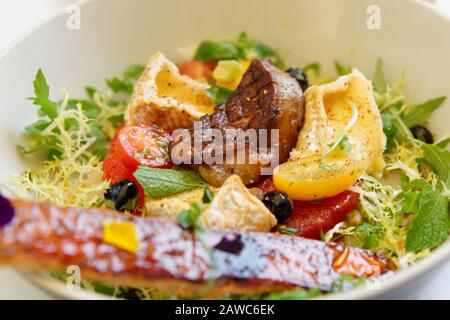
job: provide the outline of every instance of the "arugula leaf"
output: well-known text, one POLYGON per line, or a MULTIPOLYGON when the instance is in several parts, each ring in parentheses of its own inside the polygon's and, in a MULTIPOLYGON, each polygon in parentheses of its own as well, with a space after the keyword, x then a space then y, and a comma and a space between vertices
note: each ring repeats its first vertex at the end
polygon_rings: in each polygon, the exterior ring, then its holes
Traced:
POLYGON ((443 196, 424 180, 414 180, 409 184, 410 192, 405 192, 408 208, 415 216, 411 226, 407 231, 406 250, 412 252, 417 252, 426 249, 431 249, 437 246, 448 238, 449 219, 448 206, 448 198, 443 196))
POLYGON ((342 140, 341 140, 339 144, 339 148, 346 153, 351 153, 352 149, 352 147, 349 141, 348 140, 347 136, 344 136, 342 140))
POLYGON ((356 227, 355 232, 361 234, 362 238, 362 243, 359 245, 364 249, 365 249, 369 250, 375 248, 378 244, 378 238, 381 231, 381 229, 379 225, 373 225, 368 223, 364 223, 359 226, 356 227))
MULTIPOLYGON (((135 64, 128 67, 123 74, 123 79, 116 77, 106 80, 107 85, 114 93, 123 92, 128 94, 132 94, 134 87, 135 82, 140 76, 145 69, 142 65, 135 64)), ((92 91, 92 88, 88 89, 92 91)), ((87 93, 91 96, 91 94, 87 93)))
POLYGON ((321 291, 319 288, 307 289, 306 289, 301 288, 289 291, 271 293, 263 297, 264 300, 302 300, 309 299, 317 297, 321 295, 321 291))
POLYGON ((193 171, 168 169, 159 169, 140 166, 134 174, 134 176, 143 187, 146 195, 151 198, 159 198, 176 194, 193 189, 197 187, 202 187, 205 183, 199 174, 193 171))
POLYGON ((51 123, 51 121, 49 120, 44 119, 40 119, 29 125, 24 129, 29 133, 34 134, 38 134, 40 133, 48 127, 51 123))
POLYGON ((121 80, 116 77, 114 77, 114 78, 106 80, 107 85, 114 93, 123 92, 130 94, 133 92, 133 84, 130 82, 123 80, 121 80))
POLYGON ((190 208, 179 213, 177 217, 178 224, 184 229, 192 229, 190 228, 198 229, 200 228, 200 224, 199 219, 201 213, 203 209, 203 206, 197 203, 193 203, 190 207, 190 208))
POLYGON ((88 96, 92 101, 94 98, 94 94, 99 91, 95 88, 91 86, 86 86, 85 90, 87 95, 88 95, 88 96))
POLYGON ((450 179, 450 171, 449 167, 450 163, 450 152, 437 146, 428 144, 422 144, 421 148, 424 152, 424 156, 421 160, 426 162, 431 165, 439 178, 441 180, 445 183, 450 179))
POLYGON ((366 279, 363 277, 354 278, 354 277, 348 274, 342 274, 337 280, 333 282, 332 286, 330 291, 334 293, 342 292, 346 292, 352 289, 362 285, 366 283, 366 279))
POLYGON ((313 63, 311 63, 305 66, 304 69, 305 72, 310 71, 314 71, 316 73, 320 73, 321 67, 321 65, 319 63, 315 62, 313 63))
POLYGON ((57 103, 49 99, 49 87, 46 80, 44 75, 41 69, 39 69, 36 75, 34 82, 33 81, 35 97, 30 98, 34 104, 40 106, 40 112, 47 116, 51 119, 55 119, 57 116, 57 103))
POLYGON ((99 107, 90 101, 77 99, 70 99, 67 105, 68 109, 75 108, 78 104, 82 106, 81 107, 85 115, 90 119, 95 119, 100 115, 101 111, 99 107))
POLYGON ((205 184, 204 187, 204 193, 202 199, 202 200, 204 204, 208 204, 212 202, 213 198, 213 195, 210 189, 208 184, 205 184))
POLYGON ((194 60, 203 61, 211 60, 215 61, 226 60, 242 60, 265 59, 270 59, 280 68, 284 68, 284 63, 277 51, 266 44, 260 41, 252 39, 249 39, 246 33, 243 32, 238 36, 237 40, 229 41, 212 41, 208 40, 201 42, 194 56, 194 60))
POLYGON ((387 86, 383 70, 383 63, 382 59, 378 58, 377 61, 376 65, 375 72, 373 79, 374 90, 381 95, 386 93, 388 87, 387 86))
POLYGON ((209 41, 203 41, 199 46, 193 60, 203 61, 212 60, 218 61, 221 60, 237 60, 242 58, 242 56, 237 48, 234 44, 227 41, 221 41, 217 42, 209 41))
POLYGON ((450 143, 450 137, 449 137, 442 139, 442 140, 435 143, 435 146, 443 149, 447 148, 447 147, 450 143))
POLYGON ((277 227, 277 231, 282 234, 289 235, 296 235, 298 233, 299 229, 294 227, 289 227, 285 225, 278 225, 277 227))
POLYGON ((447 97, 444 96, 433 99, 431 99, 421 104, 413 105, 406 108, 402 115, 403 120, 408 127, 412 127, 418 125, 423 125, 428 119, 435 110, 439 108, 446 99, 447 97))
POLYGON ((392 116, 388 113, 384 112, 381 115, 381 119, 383 122, 383 130, 384 134, 388 140, 389 141, 390 139, 395 137, 395 128, 392 120, 392 116))
POLYGON ((339 76, 344 76, 342 75, 350 74, 352 70, 352 68, 350 67, 345 67, 342 65, 337 61, 335 61, 335 64, 336 70, 339 76))
POLYGON ((404 103, 403 101, 399 101, 392 105, 382 113, 383 126, 383 130, 389 142, 393 140, 401 141, 406 140, 410 140, 414 138, 409 128, 403 120, 399 113, 404 103))
POLYGON ((217 105, 221 104, 226 102, 231 95, 232 95, 234 91, 230 89, 223 87, 216 86, 214 85, 207 89, 207 96, 217 105))
POLYGON ((248 60, 259 59, 271 59, 278 68, 283 69, 285 65, 284 62, 276 50, 264 43, 253 39, 249 39, 245 32, 241 32, 238 37, 237 44, 238 49, 240 50, 244 58, 248 60))
POLYGON ((135 64, 129 66, 124 73, 125 80, 126 79, 132 79, 137 80, 141 75, 145 69, 145 66, 137 64, 135 64))

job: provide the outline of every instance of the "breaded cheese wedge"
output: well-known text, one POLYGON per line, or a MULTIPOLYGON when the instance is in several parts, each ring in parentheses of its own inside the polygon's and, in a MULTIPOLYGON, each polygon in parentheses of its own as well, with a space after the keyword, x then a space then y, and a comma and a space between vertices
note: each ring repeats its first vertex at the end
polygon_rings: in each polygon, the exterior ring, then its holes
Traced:
POLYGON ((202 116, 213 112, 215 108, 213 101, 206 95, 207 84, 192 79, 186 76, 181 75, 177 66, 166 58, 160 51, 151 57, 148 65, 135 86, 133 94, 128 104, 125 114, 125 121, 128 126, 139 125, 157 124, 170 132, 178 128, 187 128, 196 120, 202 116))
POLYGON ((194 203, 201 203, 205 188, 201 187, 178 194, 160 199, 150 199, 146 200, 144 208, 144 212, 146 216, 157 216, 171 219, 176 220, 179 213, 182 211, 189 209, 190 205, 194 203))
POLYGON ((277 221, 275 217, 258 198, 256 198, 242 182, 238 175, 234 175, 229 177, 215 195, 212 201, 205 211, 201 214, 200 219, 202 225, 208 228, 214 227, 244 231, 257 231, 266 232, 276 225, 277 221))
POLYGON ((319 157, 326 152, 331 144, 335 142, 352 116, 352 108, 348 101, 354 102, 358 109, 358 120, 346 136, 352 147, 351 156, 360 167, 369 173, 380 171, 385 167, 383 153, 386 146, 386 138, 383 132, 383 126, 380 113, 374 98, 373 85, 360 71, 353 69, 352 73, 339 78, 335 81, 324 85, 310 87, 305 93, 305 114, 304 125, 299 135, 296 147, 290 154, 290 160, 297 160, 312 157, 319 157))

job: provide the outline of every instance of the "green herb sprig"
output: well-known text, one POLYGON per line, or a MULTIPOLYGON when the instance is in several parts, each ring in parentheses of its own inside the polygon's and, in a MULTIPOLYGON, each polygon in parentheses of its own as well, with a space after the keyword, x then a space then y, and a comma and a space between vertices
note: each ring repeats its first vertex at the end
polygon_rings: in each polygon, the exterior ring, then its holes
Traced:
POLYGON ((346 103, 350 105, 352 109, 352 114, 351 118, 344 128, 342 132, 337 139, 329 148, 318 160, 319 166, 323 169, 327 171, 334 170, 329 166, 322 161, 332 152, 338 147, 345 151, 351 151, 351 146, 347 139, 347 135, 350 130, 356 123, 359 115, 357 105, 352 101, 346 98, 346 103))

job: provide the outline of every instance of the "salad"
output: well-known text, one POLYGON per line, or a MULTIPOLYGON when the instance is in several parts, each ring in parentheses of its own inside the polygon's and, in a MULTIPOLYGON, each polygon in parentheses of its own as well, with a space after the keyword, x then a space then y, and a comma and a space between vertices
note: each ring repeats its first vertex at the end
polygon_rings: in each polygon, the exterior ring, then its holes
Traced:
POLYGON ((33 84, 35 96, 29 99, 38 109, 36 121, 25 128, 29 144, 16 147, 23 157, 36 157, 38 165, 12 177, 8 189, 13 190, 13 197, 0 197, 0 259, 10 265, 41 271, 60 281, 67 281, 66 267, 76 264, 81 270, 83 288, 119 298, 136 299, 228 298, 233 299, 305 299, 348 290, 371 281, 389 281, 389 276, 427 256, 449 237, 450 154, 447 149, 450 137, 437 138, 427 126, 428 119, 445 101, 447 97, 438 97, 419 103, 408 101, 403 92, 405 74, 392 86, 384 79, 382 59, 376 61, 374 74, 369 78, 357 69, 335 61, 337 76, 322 74, 320 63, 310 63, 301 67, 287 66, 279 51, 242 33, 235 39, 200 42, 191 57, 176 64, 159 52, 152 55, 147 65, 130 65, 122 75, 106 80, 107 91, 86 87, 87 98, 74 99, 65 91, 59 101, 50 99, 50 88, 42 70, 38 70, 33 84))

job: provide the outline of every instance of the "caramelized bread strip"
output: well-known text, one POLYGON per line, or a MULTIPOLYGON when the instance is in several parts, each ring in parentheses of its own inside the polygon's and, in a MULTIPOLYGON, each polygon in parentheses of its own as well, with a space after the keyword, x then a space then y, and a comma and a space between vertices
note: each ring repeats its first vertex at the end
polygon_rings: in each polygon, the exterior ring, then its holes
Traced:
MULTIPOLYGON (((318 287, 327 292, 342 273, 357 277, 379 275, 392 269, 390 262, 381 255, 363 250, 334 244, 294 237, 265 233, 243 232, 209 229, 201 233, 201 242, 191 231, 185 230, 175 223, 165 219, 133 217, 106 210, 71 208, 63 208, 47 203, 30 202, 21 200, 10 200, 15 213, 12 220, 0 226, 0 263, 36 270, 65 270, 68 265, 80 266, 82 278, 134 286, 158 288, 183 295, 193 295, 208 296, 232 293, 249 293, 285 290, 298 286, 308 288, 318 287), (106 224, 113 221, 120 223, 126 221, 133 223, 139 244, 136 252, 124 250, 102 240, 106 224), (215 278, 215 284, 206 290, 209 278, 215 278)), ((5 216, 5 209, 1 208, 0 215, 5 216)))

